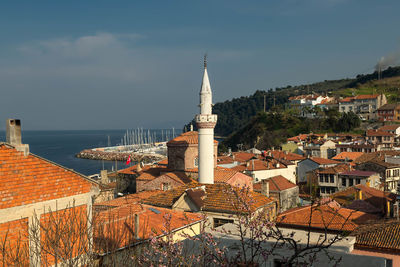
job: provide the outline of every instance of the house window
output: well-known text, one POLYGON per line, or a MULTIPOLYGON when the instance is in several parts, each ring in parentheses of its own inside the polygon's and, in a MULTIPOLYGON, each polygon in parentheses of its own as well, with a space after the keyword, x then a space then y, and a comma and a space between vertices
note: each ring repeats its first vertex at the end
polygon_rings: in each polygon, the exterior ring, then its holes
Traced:
POLYGON ((329 176, 327 173, 325 176, 325 182, 328 183, 329 183, 329 176))
POLYGON ((346 179, 344 178, 342 178, 342 186, 346 186, 346 179))
POLYGON ((323 183, 324 182, 323 175, 324 174, 320 174, 320 182, 323 183))
POLYGON ((321 187, 320 190, 321 194, 325 194, 325 190, 326 188, 325 187, 321 187))
POLYGON ((353 180, 355 180, 350 178, 349 181, 349 186, 353 186, 353 180))
POLYGON ((215 218, 213 219, 214 227, 218 227, 227 223, 232 223, 235 221, 232 219, 227 219, 219 218, 215 218))
POLYGON ((360 179, 358 177, 356 180, 356 184, 360 184, 360 179))
POLYGON ((198 163, 199 163, 198 157, 197 156, 194 160, 194 166, 197 167, 198 167, 198 163))
POLYGON ((330 183, 334 183, 334 175, 332 174, 330 174, 330 183))
POLYGON ((171 188, 170 183, 162 183, 162 190, 165 191, 172 189, 171 188))

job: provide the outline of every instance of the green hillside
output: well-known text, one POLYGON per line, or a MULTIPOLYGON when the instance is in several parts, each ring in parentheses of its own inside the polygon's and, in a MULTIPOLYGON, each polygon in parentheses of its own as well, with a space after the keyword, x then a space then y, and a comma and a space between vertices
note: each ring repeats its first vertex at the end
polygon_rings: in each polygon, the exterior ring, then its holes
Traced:
MULTIPOLYGON (((341 96, 349 96, 359 94, 386 93, 390 103, 400 101, 399 91, 400 85, 400 67, 391 67, 382 72, 382 80, 377 80, 377 72, 364 75, 359 75, 355 78, 350 79, 332 80, 328 80, 306 85, 288 86, 274 89, 262 90, 256 91, 253 95, 236 98, 222 102, 216 103, 212 112, 218 115, 218 122, 215 129, 215 135, 227 136, 240 129, 250 121, 256 114, 264 109, 264 95, 266 98, 266 111, 270 110, 274 106, 281 109, 284 109, 289 97, 297 95, 313 93, 341 96)), ((184 127, 188 130, 190 122, 184 127)), ((191 123, 195 126, 194 120, 191 123)))
POLYGON ((307 133, 312 132, 316 133, 339 132, 352 132, 360 126, 360 120, 358 116, 352 112, 348 113, 340 113, 335 110, 324 111, 324 118, 302 118, 291 115, 288 111, 261 112, 254 116, 250 121, 237 131, 225 139, 220 146, 221 151, 229 147, 235 150, 239 148, 244 149, 255 147, 261 150, 279 146, 286 141, 287 138, 302 133, 307 133))

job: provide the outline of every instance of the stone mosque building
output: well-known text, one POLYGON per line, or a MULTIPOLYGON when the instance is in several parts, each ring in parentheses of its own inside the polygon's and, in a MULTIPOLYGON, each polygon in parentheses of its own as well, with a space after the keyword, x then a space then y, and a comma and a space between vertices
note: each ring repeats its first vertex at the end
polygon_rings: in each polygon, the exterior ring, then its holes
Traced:
POLYGON ((218 143, 214 138, 214 128, 217 122, 217 115, 212 114, 212 93, 207 70, 207 63, 204 59, 204 70, 200 94, 200 113, 195 116, 195 122, 199 131, 188 131, 173 139, 167 143, 167 153, 168 159, 151 166, 146 165, 142 167, 136 165, 123 170, 119 171, 119 176, 123 181, 120 190, 129 193, 152 190, 168 190, 188 183, 195 182, 202 184, 225 183, 240 187, 247 186, 252 190, 253 186, 251 177, 240 172, 230 169, 217 166, 218 143))

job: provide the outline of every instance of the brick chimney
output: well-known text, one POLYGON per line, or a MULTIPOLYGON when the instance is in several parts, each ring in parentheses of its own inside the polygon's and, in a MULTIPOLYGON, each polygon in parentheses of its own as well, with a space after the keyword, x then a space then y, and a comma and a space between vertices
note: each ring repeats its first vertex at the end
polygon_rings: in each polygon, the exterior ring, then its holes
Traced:
POLYGON ((262 194, 267 197, 269 197, 269 182, 268 180, 265 180, 261 181, 261 194, 262 194))
POLYGON ((22 144, 21 131, 21 121, 18 119, 8 119, 6 123, 6 142, 15 147, 16 150, 24 153, 24 156, 27 156, 29 153, 29 145, 27 144, 22 144))

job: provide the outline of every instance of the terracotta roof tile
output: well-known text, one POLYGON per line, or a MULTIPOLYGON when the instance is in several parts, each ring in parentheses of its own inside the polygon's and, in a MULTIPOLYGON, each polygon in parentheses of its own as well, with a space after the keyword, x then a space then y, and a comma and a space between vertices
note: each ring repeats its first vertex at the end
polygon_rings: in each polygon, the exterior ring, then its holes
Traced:
POLYGON ((392 221, 384 223, 381 222, 374 224, 361 227, 354 234, 356 238, 355 248, 365 248, 385 250, 393 251, 394 249, 398 253, 400 250, 400 223, 397 221, 392 221))
POLYGON ((358 95, 353 98, 359 100, 366 99, 375 99, 381 95, 377 94, 374 94, 372 95, 358 95))
POLYGON ((302 160, 306 158, 305 157, 301 155, 289 152, 287 152, 280 150, 269 150, 271 151, 266 151, 266 155, 272 154, 271 155, 272 157, 278 160, 282 159, 292 161, 302 160))
POLYGON ((139 214, 139 237, 141 240, 164 235, 164 231, 175 231, 191 224, 198 223, 204 220, 203 216, 199 214, 167 209, 141 204, 131 203, 95 213, 94 217, 96 221, 94 232, 94 243, 97 253, 102 254, 108 252, 110 242, 112 241, 113 249, 122 248, 133 244, 139 241, 134 238, 135 227, 134 220, 135 214, 139 214), (166 229, 166 217, 170 217, 168 229, 166 229))
POLYGON ((291 182, 286 178, 280 175, 269 178, 268 177, 269 185, 269 190, 272 191, 281 191, 292 188, 297 187, 297 185, 291 182))
POLYGON ((59 165, 55 163, 30 153, 26 156, 21 152, 17 151, 14 147, 3 143, 0 147, 0 209, 38 202, 80 194, 88 193, 93 186, 99 186, 96 182, 83 175, 59 165))
POLYGON ((237 161, 241 163, 244 163, 252 159, 257 158, 255 154, 246 152, 233 152, 232 155, 234 161, 237 161))
POLYGON ((393 133, 387 132, 388 131, 383 131, 371 129, 366 131, 366 136, 393 136, 393 133))
POLYGON ((332 167, 320 168, 317 170, 317 173, 330 174, 337 174, 342 172, 347 171, 352 168, 347 164, 345 163, 343 164, 339 164, 335 166, 332 167))
MULTIPOLYGON (((173 139, 168 142, 167 143, 168 146, 173 145, 183 145, 198 144, 198 132, 196 131, 189 131, 184 133, 173 139)), ((214 143, 216 144, 219 142, 215 140, 214 139, 214 143)))
MULTIPOLYGON (((228 184, 222 183, 218 183, 216 184, 205 184, 206 197, 204 198, 204 202, 203 211, 233 212, 237 211, 232 204, 232 201, 238 201, 232 190, 238 190, 238 189, 228 184)), ((175 202, 186 190, 194 188, 198 188, 200 185, 196 183, 193 183, 169 190, 154 196, 152 196, 143 201, 143 203, 162 207, 172 207, 175 202)), ((255 210, 259 208, 267 205, 273 202, 273 200, 255 192, 249 192, 249 195, 253 198, 252 202, 252 208, 255 210)))
POLYGON ((331 159, 336 160, 349 160, 353 161, 355 160, 364 154, 363 152, 342 152, 331 159))
POLYGON ((380 190, 359 184, 357 185, 335 193, 329 196, 333 199, 342 205, 346 206, 351 204, 355 199, 356 194, 360 189, 362 192, 362 199, 366 201, 375 207, 381 210, 382 214, 386 213, 385 212, 386 206, 386 200, 393 202, 397 197, 393 194, 388 192, 384 192, 380 190))
POLYGON ((396 131, 400 126, 399 124, 395 124, 391 125, 385 125, 377 129, 380 131, 396 131))
POLYGON ((278 216, 277 221, 278 225, 306 228, 310 227, 316 229, 325 229, 335 231, 353 231, 357 229, 358 225, 369 221, 379 219, 376 216, 362 212, 343 208, 336 208, 332 206, 324 204, 325 205, 318 205, 302 207, 289 210, 282 213, 278 216))
POLYGON ((96 203, 92 206, 100 208, 106 206, 111 207, 116 207, 124 205, 139 203, 141 200, 146 199, 151 196, 158 194, 162 192, 161 190, 153 190, 151 191, 144 191, 137 193, 125 195, 125 196, 117 198, 107 201, 96 203))
POLYGON ((329 159, 322 158, 316 157, 312 157, 309 159, 319 164, 320 165, 325 165, 336 164, 340 164, 341 162, 329 159))
POLYGON ((234 159, 233 161, 232 157, 228 156, 218 156, 217 160, 217 164, 229 164, 234 163, 234 159))

